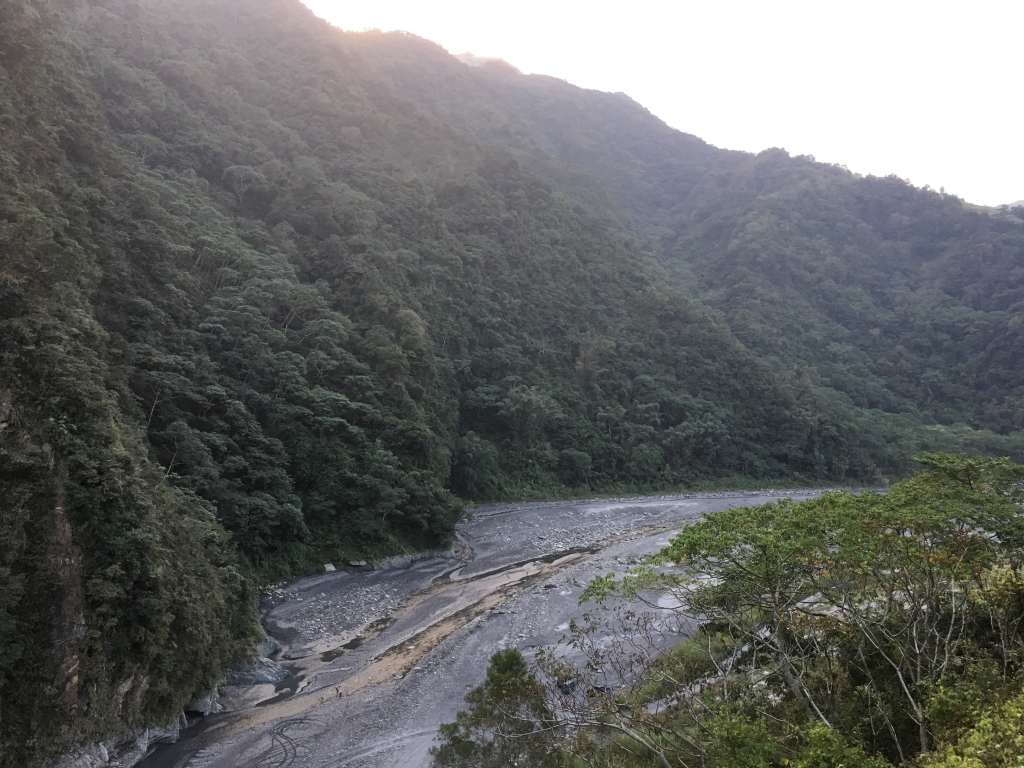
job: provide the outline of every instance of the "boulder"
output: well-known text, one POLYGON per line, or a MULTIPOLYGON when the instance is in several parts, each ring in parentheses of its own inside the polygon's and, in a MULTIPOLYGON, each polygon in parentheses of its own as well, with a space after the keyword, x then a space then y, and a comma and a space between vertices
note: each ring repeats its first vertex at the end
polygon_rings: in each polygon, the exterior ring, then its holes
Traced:
POLYGON ((271 659, 261 656, 256 656, 247 658, 231 667, 226 674, 224 683, 232 686, 247 685, 255 685, 279 682, 291 674, 287 669, 271 659))
POLYGON ((216 688, 199 696, 188 703, 185 707, 185 712, 205 716, 221 712, 222 708, 218 702, 219 696, 216 688))
POLYGON ((145 729, 137 734, 135 738, 118 745, 115 750, 117 756, 112 756, 110 766, 118 768, 131 768, 145 757, 149 748, 149 729, 145 729))
POLYGON ((258 655, 262 657, 271 658, 282 649, 281 643, 272 637, 268 636, 258 645, 258 655))
POLYGON ((187 727, 187 721, 183 713, 167 726, 150 728, 135 732, 130 732, 103 742, 86 747, 47 763, 47 768, 131 768, 144 758, 154 744, 161 743, 173 743, 178 740, 183 722, 187 727))
POLYGON ((163 728, 149 728, 146 733, 149 745, 160 743, 172 744, 177 742, 179 738, 181 727, 179 718, 163 728))

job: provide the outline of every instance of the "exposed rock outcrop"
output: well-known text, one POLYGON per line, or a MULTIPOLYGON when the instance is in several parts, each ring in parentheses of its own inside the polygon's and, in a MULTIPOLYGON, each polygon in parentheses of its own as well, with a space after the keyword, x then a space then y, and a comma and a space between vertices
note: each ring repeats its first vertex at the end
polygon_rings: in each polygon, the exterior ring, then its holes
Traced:
POLYGON ((219 702, 219 691, 215 688, 198 696, 187 703, 185 707, 185 712, 191 714, 205 716, 223 711, 219 702))
POLYGON ((278 663, 263 656, 254 656, 246 659, 234 665, 226 674, 224 684, 232 686, 240 686, 276 683, 289 676, 290 672, 278 663))
POLYGON ((83 748, 49 763, 48 768, 131 768, 144 758, 153 746, 159 743, 174 743, 178 740, 181 730, 189 725, 184 713, 166 726, 144 729, 120 738, 115 737, 103 742, 83 748))

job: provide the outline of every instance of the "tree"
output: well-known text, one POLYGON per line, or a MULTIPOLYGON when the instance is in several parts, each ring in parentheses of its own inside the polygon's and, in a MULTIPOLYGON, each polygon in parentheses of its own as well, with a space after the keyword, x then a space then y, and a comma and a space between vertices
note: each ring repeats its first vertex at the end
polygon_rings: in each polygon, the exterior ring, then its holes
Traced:
MULTIPOLYGON (((936 454, 920 456, 922 470, 884 495, 831 493, 807 502, 777 501, 758 508, 717 512, 684 529, 652 562, 619 581, 606 576, 593 581, 583 596, 601 601, 618 594, 647 604, 651 612, 574 629, 572 644, 604 671, 617 671, 616 698, 576 699, 577 708, 562 707, 591 728, 608 729, 623 715, 648 747, 702 763, 732 742, 738 750, 760 728, 785 744, 798 732, 822 728, 853 747, 903 762, 928 751, 956 719, 944 713, 1020 685, 1022 583, 1019 572, 1024 542, 1024 467, 1005 460, 936 454), (666 589, 679 607, 672 612, 699 625, 699 631, 665 659, 656 659, 654 626, 666 589), (666 706, 666 716, 657 717, 636 690, 646 685, 666 706), (632 704, 599 712, 608 700, 632 704), (943 692, 965 689, 959 700, 943 692), (676 565, 667 571, 651 567, 656 563, 676 565)), ((744 764, 736 752, 727 764, 744 764)))
POLYGON ((547 703, 545 689, 530 672, 520 652, 512 648, 496 652, 491 658, 484 683, 467 694, 466 701, 471 708, 459 712, 455 722, 442 725, 439 734, 440 745, 432 748, 433 765, 439 768, 513 768, 517 766, 534 766, 538 768, 554 768, 562 763, 558 752, 551 751, 552 735, 559 726, 547 703))

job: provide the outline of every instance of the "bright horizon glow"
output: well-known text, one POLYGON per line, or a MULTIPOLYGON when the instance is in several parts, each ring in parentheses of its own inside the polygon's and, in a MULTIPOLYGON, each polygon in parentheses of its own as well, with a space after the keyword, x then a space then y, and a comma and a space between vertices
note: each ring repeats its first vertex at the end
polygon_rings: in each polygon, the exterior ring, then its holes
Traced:
POLYGON ((547 74, 585 88, 626 93, 671 126, 720 147, 755 152, 775 146, 866 174, 895 174, 919 186, 942 187, 974 204, 997 205, 1024 199, 1024 105, 1020 85, 1024 3, 1017 0, 966 2, 875 0, 860 2, 713 2, 636 0, 627 5, 573 0, 520 0, 515 5, 463 0, 375 0, 371 4, 337 0, 304 0, 317 15, 346 30, 404 30, 436 42, 451 52, 502 58, 525 73, 547 74))

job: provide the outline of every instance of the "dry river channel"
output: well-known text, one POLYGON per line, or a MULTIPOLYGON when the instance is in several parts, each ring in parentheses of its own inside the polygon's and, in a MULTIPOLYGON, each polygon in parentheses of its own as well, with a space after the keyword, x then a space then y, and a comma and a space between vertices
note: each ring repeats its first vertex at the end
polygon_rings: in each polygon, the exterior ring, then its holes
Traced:
POLYGON ((569 621, 589 609, 578 604, 581 590, 596 574, 622 573, 643 556, 664 547, 673 532, 709 511, 764 503, 774 498, 816 496, 816 491, 765 491, 753 493, 722 493, 609 501, 559 502, 478 507, 458 527, 458 545, 449 553, 431 553, 417 560, 375 570, 342 570, 297 580, 263 595, 262 618, 265 630, 283 646, 273 656, 293 674, 276 685, 258 685, 231 692, 234 711, 204 717, 172 745, 161 745, 138 768, 426 768, 439 723, 453 720, 468 690, 481 682, 491 653, 516 646, 530 659, 534 648, 563 642, 569 621))

